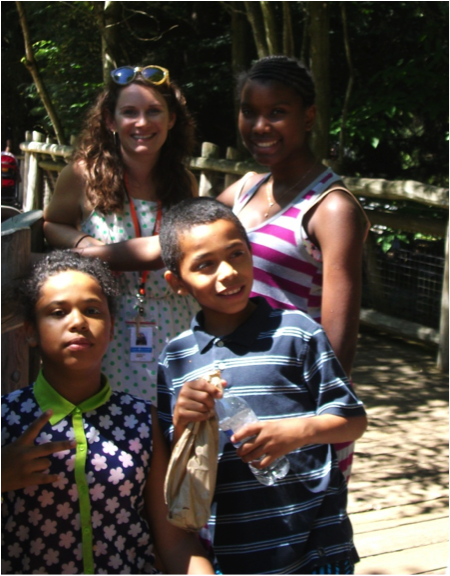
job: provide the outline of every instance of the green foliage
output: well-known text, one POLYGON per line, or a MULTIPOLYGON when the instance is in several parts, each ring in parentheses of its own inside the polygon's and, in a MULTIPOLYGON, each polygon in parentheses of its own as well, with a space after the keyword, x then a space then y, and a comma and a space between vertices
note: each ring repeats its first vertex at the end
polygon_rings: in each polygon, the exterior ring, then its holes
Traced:
MULTIPOLYGON (((442 186, 448 184, 448 2, 346 2, 349 37, 355 78, 347 119, 343 174, 394 179, 412 179, 442 186)), ((236 129, 234 102, 235 81, 231 64, 232 35, 231 12, 233 7, 245 11, 244 2, 130 2, 115 2, 118 39, 113 50, 117 65, 155 63, 169 68, 171 75, 181 86, 197 121, 199 141, 210 141, 224 147, 236 144, 236 129)), ((29 2, 24 3, 42 76, 64 126, 66 134, 78 134, 82 117, 102 85, 101 36, 98 15, 104 3, 83 1, 61 2, 29 2)), ((2 2, 2 118, 12 125, 20 125, 21 133, 40 124, 51 134, 51 126, 28 73, 20 61, 24 54, 23 41, 14 2, 2 2)), ((331 71, 331 135, 336 143, 339 139, 342 109, 348 78, 339 2, 330 3, 331 71)), ((290 2, 296 54, 300 54, 305 33, 304 26, 308 2, 290 2)), ((256 55, 251 29, 247 22, 242 46, 248 65, 256 55)), ((280 15, 281 2, 273 2, 273 9, 280 15)))
MULTIPOLYGON (((346 128, 347 134, 345 174, 416 180, 443 186, 448 185, 448 171, 446 159, 448 146, 448 2, 352 2, 347 4, 355 81, 346 128)), ((334 104, 331 132, 337 139, 340 131, 340 112, 343 98, 331 99, 334 104)), ((345 94, 341 78, 347 79, 349 73, 338 66, 338 75, 333 83, 337 94, 345 94)))

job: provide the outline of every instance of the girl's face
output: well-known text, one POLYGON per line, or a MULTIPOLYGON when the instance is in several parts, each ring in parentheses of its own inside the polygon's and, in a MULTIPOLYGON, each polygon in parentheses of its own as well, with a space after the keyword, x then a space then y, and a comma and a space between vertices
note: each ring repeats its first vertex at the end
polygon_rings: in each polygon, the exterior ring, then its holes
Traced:
POLYGON ((112 328, 113 326, 107 300, 96 280, 83 272, 68 270, 49 277, 43 285, 35 309, 35 326, 27 325, 28 342, 33 346, 39 346, 44 363, 48 370, 58 370, 62 373, 65 368, 90 371, 100 366, 102 358, 113 336, 112 328))
POLYGON ((307 137, 314 124, 316 110, 314 105, 307 108, 304 107, 301 96, 292 88, 277 81, 263 82, 250 80, 245 83, 241 95, 239 119, 239 129, 245 145, 257 162, 266 166, 274 166, 287 161, 297 161, 299 155, 303 155, 307 149, 307 137))
POLYGON ((175 114, 170 112, 165 99, 160 93, 150 87, 133 83, 121 90, 117 102, 114 117, 109 120, 109 128, 118 133, 122 149, 125 156, 138 154, 151 155, 158 154, 167 138, 168 132, 174 125, 176 119, 175 114))

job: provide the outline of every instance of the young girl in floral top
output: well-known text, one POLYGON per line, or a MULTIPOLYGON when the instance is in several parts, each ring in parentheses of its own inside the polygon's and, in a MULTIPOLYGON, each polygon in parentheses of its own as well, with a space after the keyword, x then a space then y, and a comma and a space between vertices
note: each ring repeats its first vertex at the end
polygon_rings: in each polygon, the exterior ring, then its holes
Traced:
POLYGON ((42 358, 42 369, 35 383, 2 398, 2 490, 2 573, 110 574, 117 573, 155 573, 153 542, 164 571, 171 573, 213 573, 196 536, 169 525, 163 495, 163 487, 168 457, 151 403, 125 393, 112 391, 107 380, 101 373, 101 360, 112 336, 115 289, 114 281, 103 263, 71 253, 58 251, 50 254, 37 265, 25 286, 26 330, 30 346, 39 346, 42 358))

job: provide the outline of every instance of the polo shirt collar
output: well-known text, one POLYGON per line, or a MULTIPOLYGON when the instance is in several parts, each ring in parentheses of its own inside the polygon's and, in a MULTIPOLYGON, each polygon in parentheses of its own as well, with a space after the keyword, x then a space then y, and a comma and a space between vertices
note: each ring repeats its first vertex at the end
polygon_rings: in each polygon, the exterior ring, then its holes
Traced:
POLYGON ((221 340, 225 342, 233 342, 248 348, 250 348, 265 326, 268 317, 273 310, 272 308, 263 297, 258 296, 250 299, 256 306, 256 308, 246 321, 241 324, 234 332, 226 336, 222 337, 213 336, 204 330, 204 316, 202 310, 195 316, 191 323, 191 329, 198 345, 201 354, 216 341, 221 340))
POLYGON ((43 413, 52 408, 53 414, 49 421, 53 426, 69 415, 78 408, 82 413, 92 411, 104 404, 110 399, 111 393, 111 389, 106 377, 102 374, 102 381, 104 384, 99 392, 76 406, 59 394, 46 380, 41 370, 34 385, 34 394, 38 404, 43 413))

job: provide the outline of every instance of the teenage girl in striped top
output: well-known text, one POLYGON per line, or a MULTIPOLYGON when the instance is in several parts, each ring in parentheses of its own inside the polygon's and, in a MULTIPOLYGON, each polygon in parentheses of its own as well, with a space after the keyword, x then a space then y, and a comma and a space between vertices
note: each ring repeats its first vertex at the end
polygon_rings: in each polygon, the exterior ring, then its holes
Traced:
MULTIPOLYGON (((311 75, 299 61, 283 56, 272 56, 259 60, 251 69, 240 76, 238 87, 240 98, 239 129, 245 145, 256 161, 271 170, 266 174, 249 173, 222 193, 218 199, 233 208, 247 230, 253 252, 255 278, 252 295, 263 295, 275 308, 301 309, 323 325, 334 350, 346 373, 350 376, 356 348, 360 310, 363 243, 369 227, 368 220, 358 202, 344 186, 337 175, 314 157, 309 145, 309 138, 316 118, 315 91, 311 75)), ((352 446, 336 445, 341 469, 345 476, 349 477, 353 450, 352 446)))

